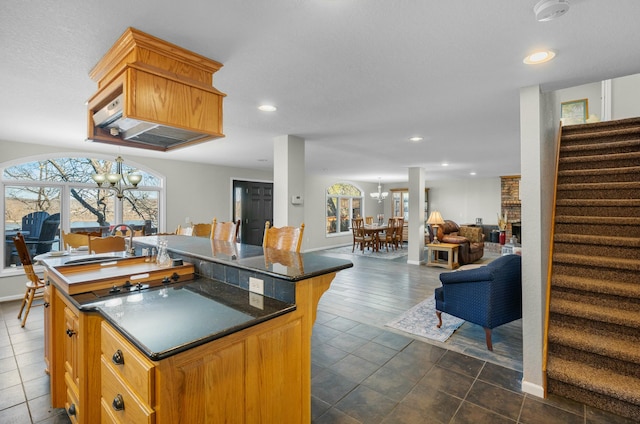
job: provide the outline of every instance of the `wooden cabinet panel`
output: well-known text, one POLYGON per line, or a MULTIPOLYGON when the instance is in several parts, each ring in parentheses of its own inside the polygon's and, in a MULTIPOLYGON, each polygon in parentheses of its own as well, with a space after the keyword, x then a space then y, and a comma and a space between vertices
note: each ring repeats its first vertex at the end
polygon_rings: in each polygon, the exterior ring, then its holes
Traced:
POLYGON ((299 423, 303 422, 302 409, 291 405, 303 405, 303 400, 302 361, 303 350, 301 318, 261 333, 248 339, 247 344, 248 348, 247 357, 248 371, 246 383, 251 388, 247 393, 248 407, 247 423, 299 423))
POLYGON ((75 391, 78 391, 79 382, 78 373, 78 342, 79 320, 78 316, 73 311, 68 308, 65 308, 64 313, 65 322, 64 333, 64 368, 71 381, 75 386, 75 391))
MULTIPOLYGON (((51 342, 52 326, 53 319, 52 318, 52 310, 51 306, 52 300, 52 293, 53 289, 51 285, 47 284, 44 289, 43 293, 44 319, 44 350, 45 372, 50 375, 50 358, 52 358, 52 346, 51 342)), ((46 282, 46 275, 45 280, 46 282)))
POLYGON ((246 379, 245 364, 246 358, 244 340, 232 344, 212 342, 210 347, 183 352, 159 362, 158 378, 159 404, 164 406, 157 422, 166 423, 182 422, 189 423, 248 423, 245 417, 245 404, 246 390, 252 390, 257 382, 251 382, 251 386, 245 386, 246 379))

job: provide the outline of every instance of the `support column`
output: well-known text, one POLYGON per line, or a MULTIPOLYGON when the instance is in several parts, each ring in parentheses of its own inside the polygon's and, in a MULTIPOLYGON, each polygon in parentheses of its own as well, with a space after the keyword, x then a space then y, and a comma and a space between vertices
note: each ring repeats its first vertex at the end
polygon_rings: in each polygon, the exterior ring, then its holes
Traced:
POLYGON ((424 260, 424 247, 425 213, 424 209, 425 193, 425 168, 415 167, 409 169, 409 212, 408 235, 408 258, 407 263, 417 265, 421 264, 424 260))
POLYGON ((299 227, 304 219, 305 149, 305 140, 299 137, 287 135, 274 138, 274 163, 273 174, 274 182, 273 225, 278 227, 287 226, 299 227))

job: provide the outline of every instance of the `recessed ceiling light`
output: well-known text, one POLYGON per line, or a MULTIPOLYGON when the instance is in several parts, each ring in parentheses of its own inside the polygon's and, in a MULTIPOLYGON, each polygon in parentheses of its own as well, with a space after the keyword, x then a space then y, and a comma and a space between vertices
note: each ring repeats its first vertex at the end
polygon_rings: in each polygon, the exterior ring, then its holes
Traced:
POLYGON ((423 140, 423 137, 417 136, 413 136, 415 137, 411 137, 410 136, 409 141, 414 142, 418 142, 423 140))
POLYGON ((267 112, 273 112, 277 110, 277 109, 275 106, 267 104, 263 104, 258 107, 259 110, 267 112))
POLYGON ((555 52, 548 50, 541 50, 532 53, 525 57, 523 61, 526 64, 538 64, 550 61, 555 57, 555 52))
POLYGON ((444 167, 449 166, 449 163, 445 162, 444 162, 440 165, 444 167))
POLYGON ((542 22, 550 21, 559 17, 567 13, 570 7, 568 1, 564 0, 541 0, 535 5, 533 10, 537 21, 542 22))
POLYGON ((471 177, 472 176, 475 176, 476 174, 476 172, 470 172, 471 177))

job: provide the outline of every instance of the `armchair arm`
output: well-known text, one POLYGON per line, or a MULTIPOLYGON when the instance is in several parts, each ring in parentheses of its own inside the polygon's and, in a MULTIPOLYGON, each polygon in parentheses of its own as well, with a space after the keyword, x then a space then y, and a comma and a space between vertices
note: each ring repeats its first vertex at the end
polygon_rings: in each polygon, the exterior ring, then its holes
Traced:
POLYGON ((493 279, 493 273, 491 269, 486 267, 480 267, 473 269, 458 271, 441 273, 439 277, 443 285, 447 284, 468 283, 478 281, 487 281, 493 279))

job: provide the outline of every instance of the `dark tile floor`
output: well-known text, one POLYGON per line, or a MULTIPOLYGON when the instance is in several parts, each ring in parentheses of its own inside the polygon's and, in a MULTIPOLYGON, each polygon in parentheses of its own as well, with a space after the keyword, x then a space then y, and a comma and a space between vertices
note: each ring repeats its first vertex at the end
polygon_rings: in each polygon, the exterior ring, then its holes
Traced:
MULTIPOLYGON (((562 398, 540 399, 520 392, 521 372, 387 330, 368 314, 372 305, 390 310, 391 316, 401 309, 410 309, 403 297, 425 298, 419 275, 423 273, 419 267, 405 265, 407 260, 389 261, 374 259, 357 259, 354 268, 338 274, 320 306, 313 332, 312 349, 312 415, 314 424, 337 423, 351 424, 402 423, 626 423, 631 421, 562 398), (380 291, 387 283, 402 287, 403 274, 409 287, 394 289, 406 294, 380 296, 380 291), (328 292, 350 301, 350 305, 340 305, 328 292), (347 291, 358 294, 352 298, 346 295, 347 291), (375 272, 375 283, 369 273, 375 272)), ((50 408, 49 377, 44 373, 43 352, 43 307, 33 307, 25 328, 20 328, 20 321, 16 317, 19 301, 0 303, 0 424, 70 423, 64 410, 50 408)))

